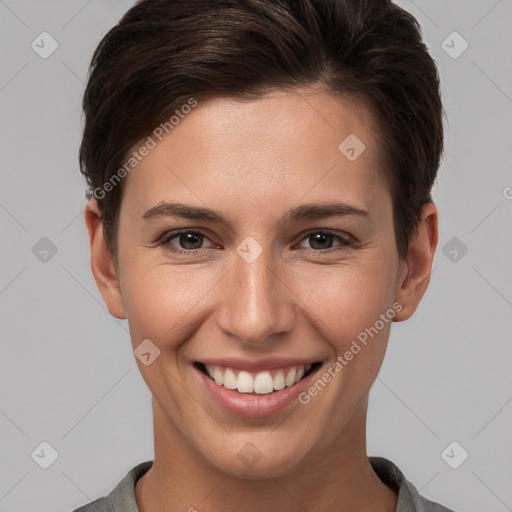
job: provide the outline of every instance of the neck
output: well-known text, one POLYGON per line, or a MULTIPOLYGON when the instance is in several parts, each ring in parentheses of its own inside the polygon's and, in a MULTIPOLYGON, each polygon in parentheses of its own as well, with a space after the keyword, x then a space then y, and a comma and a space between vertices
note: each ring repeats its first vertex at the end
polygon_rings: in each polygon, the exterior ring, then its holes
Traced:
POLYGON ((155 454, 153 466, 136 484, 135 495, 140 512, 158 512, 169 510, 224 512, 243 508, 244 512, 277 511, 294 512, 301 508, 310 512, 325 512, 345 510, 360 512, 371 510, 375 512, 396 512, 397 495, 379 479, 370 466, 366 452, 366 415, 367 403, 361 404, 334 443, 284 476, 275 477, 267 472, 268 478, 249 479, 230 476, 211 465, 196 451, 195 451, 171 423, 157 402, 153 399, 155 454))

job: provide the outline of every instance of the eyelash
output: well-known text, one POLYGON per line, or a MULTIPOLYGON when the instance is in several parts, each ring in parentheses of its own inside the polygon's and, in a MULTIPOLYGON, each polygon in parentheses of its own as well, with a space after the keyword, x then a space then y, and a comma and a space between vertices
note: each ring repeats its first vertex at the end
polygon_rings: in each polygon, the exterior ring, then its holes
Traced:
MULTIPOLYGON (((165 233, 158 241, 157 245, 169 250, 172 252, 180 254, 190 254, 202 250, 206 250, 211 248, 187 249, 177 249, 171 245, 171 240, 185 234, 192 234, 202 236, 208 239, 208 236, 200 231, 187 229, 185 230, 179 230, 165 233)), ((346 239, 328 230, 313 230, 306 233, 300 241, 301 242, 315 234, 322 234, 329 235, 340 242, 340 245, 326 249, 310 249, 310 250, 320 254, 338 250, 342 250, 353 247, 355 244, 353 237, 346 239)))

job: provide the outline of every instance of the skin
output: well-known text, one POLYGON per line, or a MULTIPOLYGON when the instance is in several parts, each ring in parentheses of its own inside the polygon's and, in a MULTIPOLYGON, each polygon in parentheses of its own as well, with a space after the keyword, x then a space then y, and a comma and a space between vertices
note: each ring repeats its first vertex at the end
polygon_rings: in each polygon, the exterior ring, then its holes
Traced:
POLYGON ((195 509, 199 512, 254 511, 359 511, 392 512, 396 509, 397 494, 382 483, 369 466, 366 451, 366 419, 369 391, 381 366, 388 341, 390 321, 307 406, 298 403, 271 417, 252 419, 237 417, 219 408, 199 383, 191 362, 221 355, 254 359, 266 356, 296 357, 324 362, 320 374, 349 349, 352 341, 397 302, 402 308, 393 321, 404 321, 414 313, 427 287, 438 237, 437 210, 433 204, 426 205, 404 261, 399 258, 395 242, 390 191, 379 167, 380 157, 374 117, 362 102, 341 100, 316 87, 289 92, 277 91, 252 101, 241 102, 221 97, 202 102, 153 149, 125 179, 118 234, 119 261, 115 264, 105 242, 95 199, 89 202, 84 213, 91 249, 91 270, 111 315, 128 319, 133 349, 147 337, 160 348, 160 356, 149 366, 136 362, 152 394, 155 454, 153 467, 136 483, 136 499, 141 512, 195 509), (340 201, 369 212, 367 217, 351 215, 283 223, 285 211, 300 204, 340 201), (166 217, 145 221, 142 214, 159 203, 169 200, 219 210, 230 223, 166 217), (352 163, 337 148, 349 134, 355 134, 367 147, 352 163), (235 250, 250 235, 263 249, 259 257, 249 265, 235 250), (167 233, 187 227, 205 233, 191 241, 176 236, 165 247, 153 242, 167 233), (242 464, 236 454, 250 441, 262 455, 251 467, 242 464), (336 237, 315 243, 314 230, 356 239, 353 247, 343 246, 336 237), (189 250, 188 254, 173 253, 170 248, 189 250))

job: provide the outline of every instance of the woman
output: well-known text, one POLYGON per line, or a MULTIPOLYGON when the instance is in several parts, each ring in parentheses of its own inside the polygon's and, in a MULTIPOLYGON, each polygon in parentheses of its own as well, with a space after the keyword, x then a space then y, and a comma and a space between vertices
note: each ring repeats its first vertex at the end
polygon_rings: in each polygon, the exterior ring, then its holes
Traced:
POLYGON ((109 495, 77 510, 81 511, 232 511, 436 511, 449 510, 422 497, 390 460, 367 456, 365 435, 368 395, 383 360, 392 322, 406 320, 413 314, 427 288, 438 237, 438 218, 431 194, 443 147, 442 108, 437 70, 421 39, 418 25, 412 16, 386 0, 189 0, 142 0, 133 6, 101 42, 94 55, 84 100, 85 126, 80 153, 81 168, 90 187, 85 215, 91 250, 91 269, 110 314, 129 321, 132 345, 142 375, 152 394, 155 457, 134 467, 109 495))

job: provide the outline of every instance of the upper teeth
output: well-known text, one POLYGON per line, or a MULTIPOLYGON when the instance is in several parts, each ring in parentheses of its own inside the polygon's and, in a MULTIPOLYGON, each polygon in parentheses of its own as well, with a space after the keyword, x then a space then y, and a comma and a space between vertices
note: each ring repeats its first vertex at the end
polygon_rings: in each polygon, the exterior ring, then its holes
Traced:
POLYGON ((208 373, 215 381, 217 385, 243 393, 248 393, 267 394, 293 385, 299 382, 306 372, 311 368, 312 364, 291 367, 291 368, 272 370, 273 377, 270 371, 263 371, 255 373, 251 373, 230 368, 206 364, 205 366, 208 373))

